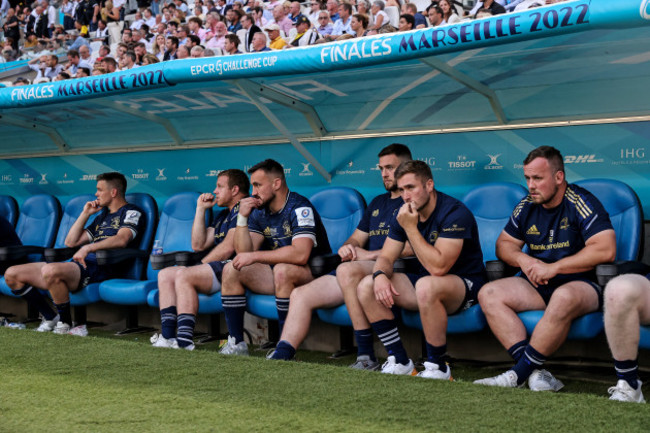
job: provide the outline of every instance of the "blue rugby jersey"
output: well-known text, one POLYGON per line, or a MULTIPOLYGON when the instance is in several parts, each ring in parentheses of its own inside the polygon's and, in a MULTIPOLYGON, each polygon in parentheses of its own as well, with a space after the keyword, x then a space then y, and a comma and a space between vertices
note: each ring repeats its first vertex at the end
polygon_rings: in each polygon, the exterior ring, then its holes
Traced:
POLYGON ((215 246, 221 243, 225 238, 229 230, 236 227, 236 222, 239 210, 239 203, 237 203, 232 210, 226 209, 221 210, 215 217, 211 225, 215 229, 214 236, 214 244, 215 246))
MULTIPOLYGON (((435 209, 426 221, 418 223, 418 230, 429 243, 435 245, 437 238, 464 239, 463 245, 459 256, 447 274, 460 276, 485 275, 486 272, 481 249, 477 224, 473 215, 462 202, 437 190, 437 200, 435 209)), ((400 242, 404 242, 408 240, 405 232, 398 222, 396 213, 391 222, 388 237, 400 242)), ((423 275, 429 275, 428 271, 420 263, 418 274, 423 275)))
POLYGON ((133 204, 127 203, 115 212, 110 214, 107 207, 103 208, 92 222, 85 229, 92 243, 97 242, 116 235, 121 228, 129 228, 134 235, 127 246, 129 248, 137 248, 139 241, 139 236, 144 225, 144 217, 141 210, 133 204))
POLYGON ((23 245, 22 244, 16 233, 14 228, 12 224, 8 220, 1 216, 0 217, 0 247, 23 245))
MULTIPOLYGON (((504 231, 514 238, 524 242, 530 255, 546 263, 551 263, 575 254, 584 248, 586 241, 592 236, 605 230, 613 229, 607 212, 597 198, 585 189, 573 184, 569 184, 564 195, 562 202, 556 207, 552 209, 546 209, 541 205, 535 204, 528 195, 517 205, 504 229, 504 231)), ((563 280, 581 278, 594 279, 593 271, 580 273, 560 275, 555 277, 549 281, 549 285, 555 284, 563 280)))
POLYGON ((390 223, 392 219, 397 213, 403 202, 401 196, 391 200, 390 193, 385 193, 374 198, 367 207, 357 227, 357 229, 369 235, 367 246, 368 251, 380 250, 382 248, 389 231, 390 223))
POLYGON ((294 238, 307 237, 313 240, 314 244, 310 257, 326 254, 331 252, 328 238, 320 217, 308 199, 294 192, 290 192, 283 208, 278 213, 271 213, 268 208, 253 210, 248 221, 249 231, 263 235, 265 239, 261 249, 271 250, 290 245, 294 238))

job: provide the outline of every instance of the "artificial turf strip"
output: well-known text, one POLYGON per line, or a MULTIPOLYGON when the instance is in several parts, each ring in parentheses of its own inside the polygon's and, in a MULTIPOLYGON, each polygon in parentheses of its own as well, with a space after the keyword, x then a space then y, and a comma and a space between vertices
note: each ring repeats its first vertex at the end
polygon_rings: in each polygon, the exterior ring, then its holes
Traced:
POLYGON ((650 406, 610 402, 603 396, 562 393, 552 395, 521 390, 480 387, 467 382, 448 383, 417 378, 389 376, 321 364, 268 361, 260 357, 240 358, 226 357, 209 350, 187 351, 153 348, 138 342, 92 337, 82 338, 0 328, 0 432, 69 431, 73 432, 260 431, 352 431, 442 431, 568 431, 572 432, 617 431, 647 431, 650 424, 650 406))

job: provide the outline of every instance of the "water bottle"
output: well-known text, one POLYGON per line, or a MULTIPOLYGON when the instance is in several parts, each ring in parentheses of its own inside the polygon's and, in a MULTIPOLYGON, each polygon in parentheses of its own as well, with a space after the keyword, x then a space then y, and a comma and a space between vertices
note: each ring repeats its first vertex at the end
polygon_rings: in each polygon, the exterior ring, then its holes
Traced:
POLYGON ((162 242, 159 240, 155 240, 152 253, 154 255, 162 255, 163 253, 163 249, 162 242))

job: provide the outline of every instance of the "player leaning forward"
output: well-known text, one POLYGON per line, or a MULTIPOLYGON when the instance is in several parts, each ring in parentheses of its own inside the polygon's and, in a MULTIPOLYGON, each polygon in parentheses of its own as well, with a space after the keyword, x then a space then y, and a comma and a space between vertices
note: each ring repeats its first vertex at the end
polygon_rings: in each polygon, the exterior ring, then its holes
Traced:
POLYGON ((382 373, 412 375, 416 373, 413 362, 409 359, 400 339, 392 309, 393 305, 412 310, 419 310, 426 339, 427 360, 424 364, 425 368, 418 376, 427 378, 451 380, 451 370, 445 363, 447 319, 449 315, 470 307, 476 300, 477 293, 486 280, 486 276, 476 222, 470 211, 459 201, 435 189, 431 171, 426 163, 419 161, 408 161, 401 164, 395 172, 395 178, 401 195, 405 203, 391 222, 388 236, 374 267, 372 276, 365 277, 358 286, 358 296, 368 320, 389 354, 388 359, 382 368, 382 373), (394 262, 400 255, 408 239, 419 263, 413 273, 393 273, 394 262))
POLYGON ((527 380, 531 391, 558 391, 563 384, 542 367, 546 358, 556 351, 567 337, 572 320, 585 314, 599 310, 602 305, 602 289, 595 281, 595 265, 615 260, 615 234, 608 215, 600 202, 587 190, 566 182, 562 155, 554 147, 542 146, 530 152, 524 161, 524 175, 530 192, 516 207, 510 219, 497 241, 496 250, 497 256, 506 263, 521 269, 521 275, 492 282, 483 287, 479 295, 479 301, 492 331, 516 362, 513 368, 495 377, 478 380, 478 384, 507 387, 523 386, 527 380), (524 325, 516 313, 528 310, 545 310, 543 316, 536 326, 529 341, 524 325), (521 251, 526 245, 528 253, 521 251))

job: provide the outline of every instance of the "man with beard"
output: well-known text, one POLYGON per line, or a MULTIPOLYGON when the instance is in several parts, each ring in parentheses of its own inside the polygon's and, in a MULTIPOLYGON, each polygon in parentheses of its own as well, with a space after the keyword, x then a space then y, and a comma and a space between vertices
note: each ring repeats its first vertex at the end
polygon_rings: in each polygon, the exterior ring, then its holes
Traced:
POLYGON ((478 292, 487 279, 479 238, 477 224, 472 214, 462 202, 435 189, 430 167, 424 161, 408 161, 400 165, 395 172, 395 179, 404 202, 396 216, 392 220, 387 238, 374 266, 372 274, 365 277, 358 286, 359 300, 372 327, 386 349, 389 355, 381 370, 384 374, 413 375, 417 373, 402 344, 393 310, 394 306, 412 310, 419 310, 426 342, 425 370, 419 373, 419 377, 442 380, 452 380, 450 367, 445 363, 447 316, 467 309, 475 303, 478 292), (419 263, 407 273, 393 273, 394 261, 399 257, 408 240, 419 263))
POLYGON ((394 178, 394 172, 401 163, 412 159, 411 152, 405 145, 395 143, 384 148, 378 153, 379 160, 378 164, 386 192, 374 198, 370 203, 356 229, 350 237, 338 251, 343 263, 336 270, 294 290, 291 296, 291 306, 280 341, 270 358, 286 360, 292 359, 298 347, 307 335, 313 310, 319 308, 335 307, 345 302, 353 325, 358 348, 357 361, 349 367, 357 369, 375 370, 380 366, 374 354, 372 330, 357 298, 356 288, 361 279, 372 272, 373 266, 386 238, 391 220, 403 202, 397 189, 394 178))
POLYGON ((479 380, 474 383, 491 386, 512 387, 524 386, 527 380, 532 391, 558 391, 564 385, 542 367, 547 357, 556 351, 567 337, 572 320, 585 314, 599 310, 602 305, 602 289, 596 282, 594 268, 601 263, 613 261, 616 254, 616 238, 608 214, 596 197, 586 190, 566 181, 562 156, 558 150, 549 146, 542 146, 530 152, 524 161, 524 173, 530 193, 515 208, 509 221, 497 240, 496 255, 507 264, 521 269, 521 276, 500 279, 487 284, 479 295, 479 301, 492 331, 515 361, 514 367, 498 376, 479 380), (526 329, 516 313, 528 310, 545 310, 542 318, 537 324, 528 341, 526 329), (525 245, 528 252, 521 251, 525 245))
POLYGON ((290 296, 295 287, 306 284, 314 279, 308 264, 311 257, 331 252, 326 232, 319 215, 307 199, 288 189, 282 165, 270 158, 249 169, 253 191, 253 196, 241 200, 234 242, 236 254, 233 260, 224 267, 222 277, 222 300, 229 336, 226 345, 220 350, 223 355, 248 355, 248 347, 243 338, 243 326, 246 303, 245 287, 256 293, 275 295, 279 323, 281 330, 289 309, 290 296))

